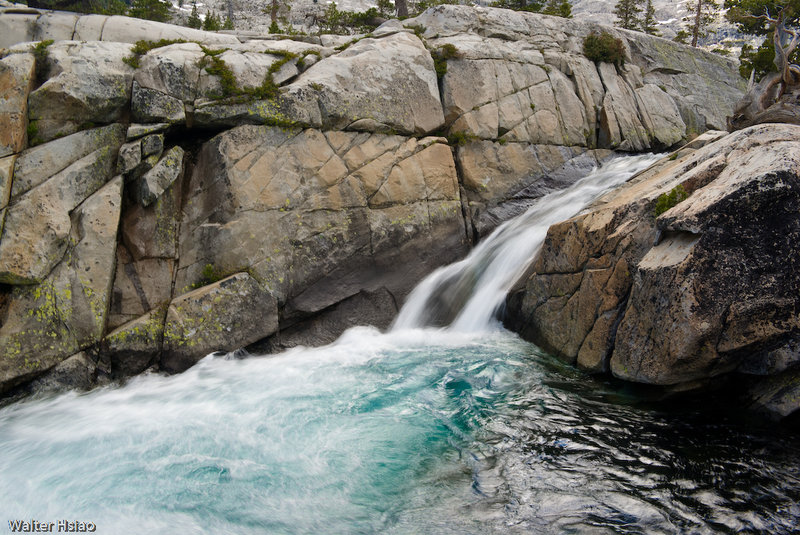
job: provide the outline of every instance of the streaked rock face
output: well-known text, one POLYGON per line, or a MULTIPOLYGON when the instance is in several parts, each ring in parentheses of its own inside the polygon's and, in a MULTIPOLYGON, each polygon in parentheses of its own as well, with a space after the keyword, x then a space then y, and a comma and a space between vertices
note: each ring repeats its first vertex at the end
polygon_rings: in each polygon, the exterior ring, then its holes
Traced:
MULTIPOLYGON (((0 132, 0 266, 0 349, 0 390, 9 391, 52 369, 58 379, 70 369, 81 375, 123 377, 154 366, 171 371, 183 370, 211 351, 254 343, 273 348, 327 341, 356 321, 385 326, 414 285, 433 269, 464 256, 472 241, 523 210, 538 196, 570 184, 615 152, 667 148, 719 123, 741 93, 733 63, 640 34, 616 32, 627 48, 625 66, 597 65, 582 56, 582 38, 598 27, 550 17, 492 9, 440 6, 411 21, 390 21, 364 39, 325 36, 290 40, 249 39, 124 18, 0 9, 0 119, 9 123, 0 132), (135 55, 131 42, 185 39, 135 55), (435 67, 442 46, 453 45, 456 53, 435 67), (422 38, 403 24, 425 26, 422 38), (240 318, 229 315, 228 309, 248 309, 240 318), (35 39, 56 40, 36 48, 35 39)), ((628 263, 592 280, 599 293, 613 287, 624 293, 628 263)))
MULTIPOLYGON (((791 369, 800 359, 797 349, 799 278, 796 242, 800 237, 800 151, 800 127, 792 125, 761 125, 728 135, 695 151, 684 151, 681 157, 664 160, 596 202, 587 212, 552 227, 523 288, 509 298, 515 325, 528 338, 585 369, 595 371, 609 370, 617 377, 630 381, 661 385, 677 385, 705 381, 732 371, 756 375, 777 375, 791 369), (657 199, 680 185, 690 196, 659 215, 653 214, 657 199)), ((779 407, 789 402, 784 399, 770 402, 779 407)))

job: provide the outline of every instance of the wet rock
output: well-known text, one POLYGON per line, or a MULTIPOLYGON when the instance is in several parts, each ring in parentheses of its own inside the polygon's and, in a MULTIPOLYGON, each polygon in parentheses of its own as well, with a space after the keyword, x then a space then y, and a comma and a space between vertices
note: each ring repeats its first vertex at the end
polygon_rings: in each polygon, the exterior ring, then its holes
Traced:
POLYGON ((204 356, 217 350, 230 351, 253 343, 274 333, 278 327, 277 300, 247 273, 238 273, 220 281, 187 293, 174 300, 168 308, 164 333, 164 346, 161 364, 163 369, 173 372, 185 370, 204 356))
POLYGON ((82 352, 66 359, 55 366, 42 376, 32 381, 26 389, 32 394, 56 393, 71 390, 87 390, 93 386, 96 367, 94 361, 82 352))
POLYGON ((508 302, 524 336, 593 372, 608 369, 620 379, 660 385, 690 384, 731 372, 781 373, 793 365, 775 351, 791 342, 800 323, 797 311, 800 286, 793 243, 800 235, 795 213, 800 205, 800 161, 796 156, 800 142, 800 126, 765 125, 734 133, 675 159, 666 159, 599 200, 584 213, 551 228, 523 286, 508 302), (659 197, 679 186, 689 192, 689 197, 656 217, 653 210, 659 197))
POLYGON ((110 360, 112 377, 119 378, 127 377, 141 373, 157 361, 162 345, 166 312, 166 306, 155 308, 146 314, 130 321, 112 331, 104 338, 101 346, 103 355, 110 360))

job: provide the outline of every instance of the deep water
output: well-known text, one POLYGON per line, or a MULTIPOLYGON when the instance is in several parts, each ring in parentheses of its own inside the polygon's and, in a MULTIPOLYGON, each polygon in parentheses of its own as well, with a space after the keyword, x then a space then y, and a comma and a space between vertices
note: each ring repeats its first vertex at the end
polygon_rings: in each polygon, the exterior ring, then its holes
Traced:
POLYGON ((0 533, 9 532, 8 520, 93 522, 100 534, 277 534, 714 533, 793 533, 800 522, 800 435, 765 422, 744 421, 722 394, 684 402, 647 402, 624 387, 584 375, 499 327, 494 315, 508 289, 542 241, 548 225, 573 214, 593 198, 655 160, 651 155, 614 163, 566 191, 545 198, 518 220, 502 226, 465 260, 436 272, 415 290, 390 333, 362 327, 349 330, 333 345, 315 349, 300 348, 275 356, 209 356, 181 376, 142 375, 123 385, 20 402, 0 409, 0 533))
POLYGON ((504 330, 472 336, 431 330, 407 330, 384 334, 358 327, 331 346, 241 360, 210 357, 180 376, 140 376, 122 387, 19 403, 0 410, 0 532, 7 530, 6 519, 73 519, 95 522, 99 533, 603 533, 791 533, 800 518, 800 478, 798 436, 744 425, 722 412, 709 413, 706 405, 667 411, 639 404, 623 392, 569 368, 504 330))

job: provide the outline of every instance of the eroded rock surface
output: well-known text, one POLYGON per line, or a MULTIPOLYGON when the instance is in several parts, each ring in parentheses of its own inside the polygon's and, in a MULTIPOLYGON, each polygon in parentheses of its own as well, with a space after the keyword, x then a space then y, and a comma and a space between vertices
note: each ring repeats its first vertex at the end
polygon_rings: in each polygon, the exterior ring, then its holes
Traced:
POLYGON ((800 325, 798 302, 800 287, 800 257, 794 244, 800 237, 800 126, 761 125, 737 132, 675 159, 665 159, 615 191, 604 196, 582 214, 550 228, 544 244, 521 288, 508 299, 515 326, 528 338, 585 369, 597 372, 609 369, 617 378, 663 386, 707 381, 732 371, 763 376, 782 372, 798 363, 796 334, 800 325), (659 197, 680 186, 690 197, 656 216, 653 210, 659 197))
POLYGON ((209 353, 246 346, 270 349, 327 342, 356 322, 385 327, 414 285, 433 269, 464 256, 473 241, 528 207, 539 196, 570 184, 614 152, 670 147, 719 122, 740 93, 733 63, 641 34, 616 31, 626 45, 626 66, 595 64, 582 56, 581 40, 597 26, 504 10, 440 6, 410 22, 390 21, 365 38, 330 36, 276 40, 198 31, 125 18, 19 9, 0 11, 0 111, 0 219, 0 391, 18 390, 39 376, 41 388, 59 388, 65 372, 74 371, 77 385, 103 377, 120 378, 149 369, 181 371, 209 353), (185 39, 135 55, 131 42, 185 39), (433 59, 450 43, 456 53, 437 66, 433 59), (403 25, 417 23, 427 27, 422 37, 403 25))

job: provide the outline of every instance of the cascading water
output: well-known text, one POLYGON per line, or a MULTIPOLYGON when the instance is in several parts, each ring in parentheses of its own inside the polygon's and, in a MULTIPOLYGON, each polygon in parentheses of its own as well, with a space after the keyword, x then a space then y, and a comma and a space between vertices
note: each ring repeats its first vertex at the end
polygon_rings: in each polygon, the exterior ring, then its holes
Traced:
POLYGON ((209 356, 184 374, 140 376, 121 386, 22 402, 0 409, 0 533, 8 533, 21 522, 61 522, 92 522, 98 533, 235 534, 387 533, 391 534, 538 533, 792 533, 800 520, 800 451, 796 434, 750 430, 708 406, 656 410, 626 395, 624 391, 584 375, 492 324, 493 311, 541 240, 548 223, 575 213, 589 200, 650 160, 638 158, 612 164, 626 173, 610 175, 608 166, 566 191, 541 200, 532 211, 485 240, 467 260, 434 275, 418 288, 392 332, 383 334, 366 327, 351 329, 332 345, 314 349, 298 348, 277 356, 239 360, 209 356), (447 315, 455 319, 452 329, 410 328, 415 325, 444 322, 447 315))
POLYGON ((643 155, 615 160, 594 171, 569 188, 542 197, 522 215, 503 224, 477 246, 464 260, 439 269, 427 278, 412 292, 394 324, 394 329, 415 328, 447 324, 452 330, 470 332, 492 329, 493 320, 507 293, 541 246, 549 227, 576 214, 592 200, 657 161, 659 156, 643 155))

